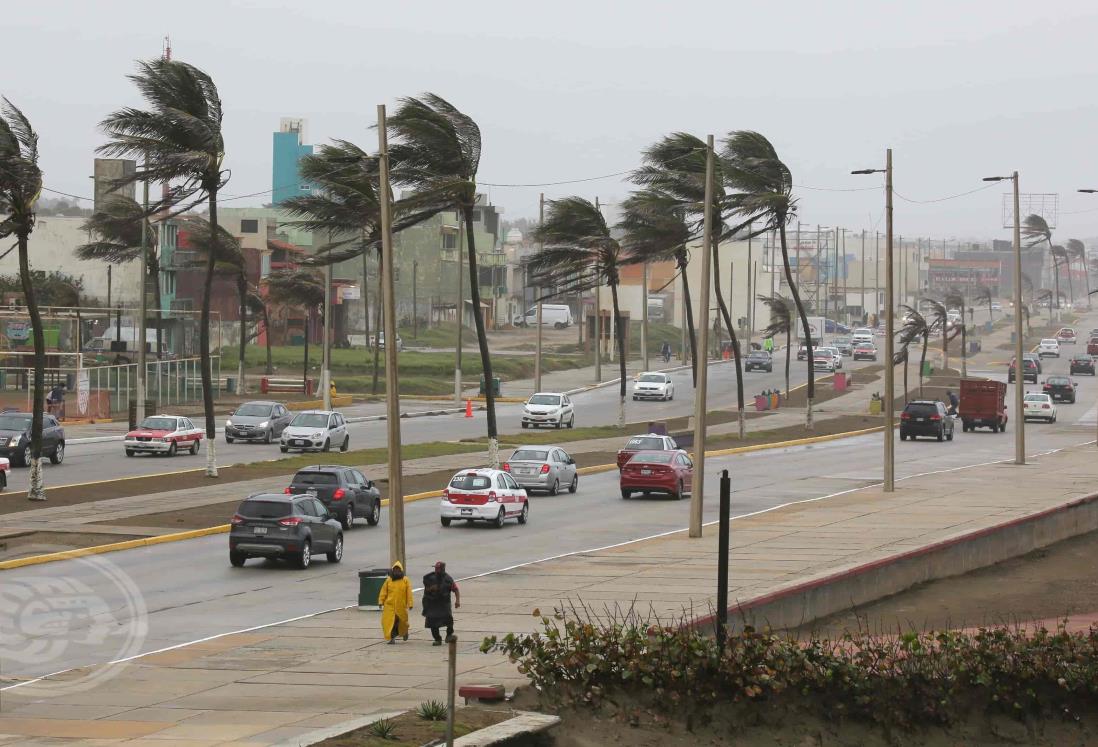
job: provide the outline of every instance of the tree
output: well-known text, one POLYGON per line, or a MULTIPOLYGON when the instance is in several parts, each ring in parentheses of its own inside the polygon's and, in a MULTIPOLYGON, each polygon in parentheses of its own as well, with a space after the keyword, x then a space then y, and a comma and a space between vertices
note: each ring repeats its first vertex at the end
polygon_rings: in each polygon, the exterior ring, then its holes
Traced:
POLYGON ((989 287, 982 285, 978 287, 972 300, 974 304, 986 304, 989 312, 989 320, 993 320, 993 298, 991 290, 989 287))
POLYGON ((126 264, 141 258, 142 230, 145 234, 146 272, 146 288, 151 281, 153 287, 156 309, 156 354, 158 361, 162 355, 162 332, 163 320, 159 257, 157 248, 158 236, 143 208, 136 201, 121 195, 112 194, 104 201, 103 209, 94 213, 84 222, 82 229, 95 238, 75 249, 76 256, 82 260, 103 261, 113 264, 126 264))
POLYGON ((271 274, 267 277, 268 289, 268 297, 271 301, 288 306, 302 308, 305 313, 303 381, 303 392, 308 393, 309 343, 313 314, 324 307, 324 280, 310 270, 301 270, 285 271, 271 274))
POLYGON ((248 289, 246 300, 247 307, 253 318, 258 317, 262 319, 265 339, 266 357, 265 373, 269 376, 273 374, 271 329, 268 306, 266 301, 258 289, 253 287, 248 289))
POLYGON ((948 334, 949 327, 948 312, 946 305, 933 299, 925 298, 924 303, 928 305, 931 311, 929 316, 926 321, 932 333, 936 331, 940 331, 942 336, 943 369, 948 368, 949 359, 948 356, 948 343, 949 339, 948 334))
MULTIPOLYGON (((934 328, 915 308, 907 305, 901 305, 901 309, 905 311, 904 323, 900 331, 901 346, 906 349, 913 341, 921 339, 922 343, 918 370, 919 388, 920 398, 923 394, 923 378, 922 374, 925 364, 926 354, 929 340, 934 328)), ((906 396, 906 360, 905 362, 905 398, 906 396)))
MULTIPOLYGON (((138 64, 138 72, 130 77, 150 107, 147 111, 128 107, 114 112, 99 124, 110 140, 97 151, 113 157, 141 157, 144 163, 122 183, 145 181, 172 184, 165 196, 150 206, 150 215, 169 209, 178 215, 205 202, 208 206, 210 223, 218 226, 218 192, 227 183, 228 173, 222 169, 224 146, 222 130, 222 105, 215 83, 208 74, 187 63, 159 58, 138 64)), ((217 252, 209 252, 201 311, 199 335, 203 397, 207 442, 207 476, 216 477, 216 429, 210 356, 210 300, 217 252)))
POLYGON ((0 241, 14 236, 18 251, 19 275, 32 330, 34 357, 30 476, 28 492, 28 500, 45 500, 41 462, 43 415, 45 407, 44 370, 45 364, 45 339, 29 262, 29 237, 34 228, 36 217, 36 204, 43 186, 42 173, 38 164, 38 137, 27 117, 4 97, 0 106, 0 241))
MULTIPOLYGON (((962 310, 962 318, 959 327, 959 333, 961 337, 962 371, 962 377, 967 377, 967 326, 964 321, 963 312, 965 301, 963 293, 957 289, 953 289, 946 294, 945 299, 945 303, 947 307, 958 308, 962 310)), ((950 339, 955 339, 958 333, 956 330, 950 339)))
MULTIPOLYGON (((393 136, 389 149, 393 182, 411 189, 407 205, 411 211, 433 214, 445 209, 456 209, 462 213, 467 241, 468 266, 473 313, 483 373, 486 382, 485 393, 490 466, 499 465, 497 425, 491 361, 481 303, 479 273, 474 230, 474 211, 477 199, 476 177, 479 166, 482 145, 480 129, 474 120, 437 95, 428 93, 419 98, 402 98, 396 112, 388 118, 388 129, 393 136)), ((462 321, 462 309, 458 309, 458 323, 462 321)))
POLYGON ((1050 251, 1050 259, 1057 300, 1057 308, 1059 308, 1059 263, 1053 250, 1051 229, 1044 218, 1035 214, 1029 214, 1024 220, 1021 227, 1021 233, 1025 240, 1024 245, 1028 248, 1034 247, 1043 242, 1047 243, 1050 251))
MULTIPOLYGON (((1091 307, 1091 293, 1090 274, 1087 267, 1086 247, 1081 240, 1075 239, 1068 239, 1066 242, 1066 248, 1069 256, 1073 262, 1078 262, 1083 270, 1086 283, 1088 309, 1091 307)), ((1071 272, 1069 264, 1069 277, 1071 272)))
POLYGON ((794 312, 789 300, 779 296, 757 295, 757 299, 770 309, 770 321, 767 327, 762 330, 763 338, 771 338, 784 334, 786 339, 785 374, 785 391, 787 395, 790 390, 790 363, 792 346, 791 339, 794 312))
POLYGON ((620 312, 618 290, 621 268, 637 261, 611 233, 600 210, 591 202, 579 196, 546 201, 545 220, 533 235, 543 248, 528 258, 527 262, 536 285, 549 285, 554 278, 565 292, 582 292, 603 285, 610 286, 618 350, 619 374, 619 428, 625 425, 626 368, 625 330, 620 312))
POLYGON ((806 357, 808 381, 807 385, 806 428, 811 430, 813 426, 813 402, 815 391, 814 365, 812 352, 814 347, 805 309, 791 269, 786 232, 786 226, 796 210, 796 201, 792 195, 792 178, 790 170, 778 157, 773 145, 760 133, 749 131, 731 132, 723 142, 721 165, 723 181, 727 190, 726 203, 730 214, 741 218, 741 226, 751 226, 749 236, 758 236, 770 231, 777 231, 779 235, 785 278, 801 323, 809 353, 806 357))
MULTIPOLYGON (((1059 285, 1059 276, 1061 267, 1066 267, 1069 291, 1069 300, 1072 306, 1074 305, 1074 298, 1073 283, 1071 273, 1071 267, 1072 261, 1070 255, 1063 245, 1055 245, 1050 249, 1056 269, 1057 293, 1060 296, 1059 285)), ((1059 307, 1059 299, 1056 306, 1059 307)))
POLYGON ((907 403, 909 390, 908 377, 909 347, 913 340, 902 336, 899 341, 899 345, 893 354, 892 364, 894 367, 902 363, 904 367, 903 370, 903 393, 905 405, 907 403))
POLYGON ((1036 291, 1034 300, 1039 312, 1039 306, 1043 303, 1047 303, 1047 307, 1049 312, 1049 322, 1053 322, 1053 313, 1054 295, 1052 290, 1043 288, 1036 291))

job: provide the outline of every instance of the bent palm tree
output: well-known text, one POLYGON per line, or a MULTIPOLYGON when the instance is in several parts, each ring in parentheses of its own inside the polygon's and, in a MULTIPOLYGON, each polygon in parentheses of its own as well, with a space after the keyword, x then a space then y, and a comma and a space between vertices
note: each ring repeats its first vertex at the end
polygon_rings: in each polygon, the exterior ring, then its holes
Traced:
POLYGON ((269 274, 268 279, 268 296, 271 301, 287 306, 302 308, 305 313, 303 379, 302 384, 304 393, 308 396, 309 344, 313 315, 324 307, 324 280, 309 270, 295 270, 269 274))
MULTIPOLYGON (((1066 248, 1070 258, 1074 262, 1078 262, 1083 270, 1086 283, 1087 299, 1088 310, 1091 307, 1091 293, 1090 274, 1087 268, 1086 253, 1086 249, 1084 243, 1077 239, 1068 239, 1066 242, 1066 248)), ((1069 277, 1071 272, 1069 264, 1069 277)))
MULTIPOLYGON (((131 184, 142 180, 172 184, 163 197, 149 207, 150 215, 168 209, 180 214, 206 201, 211 225, 218 225, 218 193, 228 180, 227 172, 223 171, 224 143, 222 132, 222 106, 216 85, 210 76, 194 66, 176 60, 157 59, 138 63, 138 72, 130 77, 150 107, 146 110, 123 108, 111 114, 99 124, 111 140, 96 150, 108 156, 142 156, 144 164, 122 182, 131 184)), ((216 434, 210 354, 210 311, 211 289, 215 268, 216 252, 210 252, 207 262, 199 329, 202 389, 207 441, 207 476, 216 477, 216 434)))
POLYGON ((770 309, 770 321, 767 327, 762 330, 763 338, 772 338, 784 333, 786 340, 785 373, 785 392, 787 396, 790 389, 791 336, 793 327, 793 311, 788 300, 780 296, 757 295, 757 299, 770 309))
POLYGON ((975 294, 972 299, 974 304, 986 304, 989 312, 989 320, 993 321, 993 300, 991 290, 989 287, 981 285, 977 289, 975 294))
POLYGON ((1030 214, 1022 221, 1021 233, 1024 238, 1024 246, 1029 249, 1044 242, 1048 244, 1050 261, 1052 266, 1053 279, 1056 291, 1056 298, 1059 299, 1059 264, 1053 250, 1051 229, 1044 218, 1035 214, 1030 214))
POLYGON ((625 425, 626 371, 625 333, 620 311, 618 291, 621 270, 625 265, 636 263, 636 259, 612 236, 601 212, 592 202, 580 197, 568 197, 563 199, 546 201, 545 220, 534 232, 535 240, 544 247, 527 259, 527 263, 536 285, 550 285, 554 279, 563 292, 583 292, 602 285, 610 286, 618 350, 619 376, 619 428, 625 425))
POLYGON ((724 141, 721 156, 723 182, 731 193, 725 198, 730 212, 742 220, 741 225, 752 225, 749 236, 757 236, 776 229, 779 235, 785 278, 801 323, 809 353, 806 357, 807 365, 807 378, 806 429, 813 429, 813 415, 812 411, 815 388, 812 339, 804 306, 791 267, 785 226, 796 211, 796 201, 792 195, 792 178, 790 170, 778 157, 773 145, 760 133, 749 131, 732 132, 724 141))
POLYGON ((30 478, 28 500, 45 500, 42 479, 41 457, 43 417, 45 406, 44 373, 45 357, 45 340, 29 263, 29 237, 34 228, 36 217, 36 204, 43 186, 42 173, 38 164, 37 136, 30 122, 21 111, 4 98, 0 107, 0 240, 14 236, 18 250, 19 277, 32 329, 34 356, 30 478))
MULTIPOLYGON (((1060 245, 1055 245, 1050 249, 1053 259, 1054 265, 1056 268, 1057 290, 1058 295, 1062 295, 1060 293, 1058 284, 1059 280, 1060 268, 1066 267, 1069 291, 1069 301, 1072 306, 1074 305, 1074 298, 1073 283, 1071 275, 1071 257, 1065 247, 1060 245)), ((1059 308, 1059 299, 1056 304, 1059 308)))
POLYGON ((908 380, 909 346, 913 340, 906 337, 901 336, 898 342, 898 348, 894 351, 892 362, 893 367, 902 363, 904 367, 903 370, 903 393, 905 405, 908 401, 909 384, 908 380))
MULTIPOLYGON (((955 289, 947 293, 944 300, 947 307, 958 308, 962 310, 962 316, 959 333, 961 337, 962 371, 962 377, 967 377, 967 326, 964 321, 963 312, 965 304, 965 299, 963 294, 959 290, 955 289)), ((951 339, 955 339, 958 333, 954 332, 951 339)))
POLYGON ((948 368, 948 331, 949 325, 948 314, 948 310, 945 304, 929 298, 924 298, 924 303, 930 307, 930 314, 925 319, 932 333, 940 331, 942 336, 943 370, 948 368))
POLYGON ((249 287, 246 297, 246 302, 248 310, 253 317, 262 319, 266 351, 266 362, 265 373, 269 376, 273 374, 271 330, 268 305, 258 289, 249 287))
MULTIPOLYGON (((921 339, 922 343, 919 365, 917 372, 919 383, 919 393, 921 398, 923 394, 923 374, 929 338, 935 328, 914 308, 907 305, 901 305, 900 309, 906 312, 904 323, 900 331, 901 345, 905 348, 915 341, 921 339)), ((905 363, 905 398, 906 396, 906 361, 905 363)))

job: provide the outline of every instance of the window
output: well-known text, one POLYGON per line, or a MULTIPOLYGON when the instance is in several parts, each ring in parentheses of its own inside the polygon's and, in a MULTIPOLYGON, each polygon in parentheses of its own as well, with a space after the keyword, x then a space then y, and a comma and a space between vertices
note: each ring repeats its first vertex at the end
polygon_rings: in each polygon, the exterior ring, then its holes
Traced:
POLYGON ((491 487, 491 482, 489 478, 484 476, 473 474, 461 474, 454 476, 449 487, 464 490, 482 490, 491 487))
POLYGON ((336 474, 328 472, 307 472, 303 471, 298 473, 291 482, 296 485, 305 485, 309 486, 324 485, 338 485, 339 481, 336 474))
POLYGON ((258 219, 241 219, 240 224, 240 232, 243 234, 254 234, 258 233, 258 219))
POLYGON ((298 188, 302 191, 311 191, 311 185, 305 184, 303 184, 298 188))
POLYGON ((321 518, 325 517, 329 513, 326 507, 319 501, 315 499, 311 499, 309 502, 311 503, 314 515, 321 518))
POLYGON ((457 249, 457 235, 453 232, 447 231, 442 233, 442 249, 457 249))
POLYGON ((281 501, 245 500, 237 511, 240 515, 252 518, 281 518, 290 515, 290 504, 281 501))
POLYGON ((521 488, 520 487, 511 475, 507 474, 506 473, 505 478, 508 487, 513 490, 517 490, 521 488))
POLYGON ((508 486, 504 474, 499 474, 496 479, 496 487, 503 489, 506 489, 508 486))

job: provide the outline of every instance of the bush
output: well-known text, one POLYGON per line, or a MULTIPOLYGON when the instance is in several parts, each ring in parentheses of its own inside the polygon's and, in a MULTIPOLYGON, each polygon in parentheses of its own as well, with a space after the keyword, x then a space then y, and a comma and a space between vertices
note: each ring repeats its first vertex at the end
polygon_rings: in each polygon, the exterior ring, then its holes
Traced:
POLYGON ((446 704, 436 700, 429 700, 419 705, 416 710, 416 713, 419 718, 429 721, 441 721, 446 720, 448 713, 448 709, 446 704))

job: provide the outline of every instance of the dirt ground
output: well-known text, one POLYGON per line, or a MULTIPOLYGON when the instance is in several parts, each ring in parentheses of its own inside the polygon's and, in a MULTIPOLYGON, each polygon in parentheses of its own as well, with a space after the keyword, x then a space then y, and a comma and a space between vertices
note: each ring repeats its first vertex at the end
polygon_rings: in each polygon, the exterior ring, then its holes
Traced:
MULTIPOLYGON (((446 722, 422 720, 413 710, 388 720, 393 732, 387 737, 377 736, 374 726, 364 727, 340 736, 327 739, 319 743, 321 747, 419 747, 445 737, 446 722)), ((484 707, 460 707, 455 710, 454 736, 459 738, 474 731, 499 723, 512 717, 511 709, 502 707, 495 709, 484 707)))

